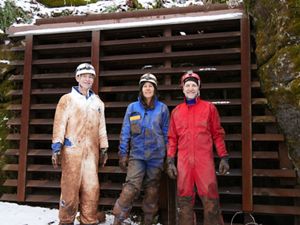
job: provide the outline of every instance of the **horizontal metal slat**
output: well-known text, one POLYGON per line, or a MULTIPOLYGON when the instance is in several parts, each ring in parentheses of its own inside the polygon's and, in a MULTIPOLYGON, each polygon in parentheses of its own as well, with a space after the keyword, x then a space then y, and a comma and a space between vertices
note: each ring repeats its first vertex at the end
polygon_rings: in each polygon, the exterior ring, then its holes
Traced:
POLYGON ((240 32, 238 31, 233 31, 231 32, 207 33, 201 34, 196 34, 183 36, 159 37, 151 37, 139 38, 120 40, 104 40, 100 42, 100 46, 109 46, 107 47, 115 46, 119 46, 126 45, 124 46, 135 44, 142 44, 161 43, 163 44, 168 43, 177 43, 189 41, 194 41, 201 40, 201 41, 213 39, 215 43, 217 38, 217 40, 225 40, 223 39, 228 38, 232 39, 236 37, 240 37, 240 32))
MULTIPOLYGON (((235 105, 241 105, 241 99, 212 99, 208 101, 211 101, 213 104, 218 105, 230 105, 228 106, 235 105)), ((32 110, 53 110, 55 109, 57 104, 32 104, 30 108, 32 110)), ((108 108, 125 108, 132 102, 105 102, 105 107, 108 108)), ((264 98, 254 98, 256 99, 252 99, 252 104, 255 105, 262 105, 267 104, 267 100, 264 98)), ((182 100, 173 100, 169 101, 165 101, 163 102, 169 106, 175 106, 183 102, 182 100)), ((7 110, 13 110, 17 111, 22 109, 20 104, 12 104, 7 107, 7 110)))
MULTIPOLYGON (((256 177, 274 177, 291 178, 295 178, 296 174, 294 170, 290 169, 253 169, 253 176, 256 177)), ((27 170, 27 171, 32 172, 60 172, 60 168, 54 169, 52 165, 29 164, 27 170)), ((99 173, 115 173, 120 174, 120 173, 124 174, 126 173, 119 168, 120 167, 112 166, 104 166, 106 167, 101 167, 99 173)), ((18 164, 7 164, 3 167, 3 171, 18 171, 18 164)), ((239 169, 231 169, 228 175, 220 175, 223 176, 241 176, 241 170, 239 169)))
POLYGON ((275 187, 269 188, 262 188, 254 187, 253 192, 254 195, 257 196, 263 196, 280 197, 295 197, 299 198, 300 196, 300 189, 298 188, 273 188, 275 187))
MULTIPOLYGON (((253 159, 278 159, 278 152, 276 151, 253 151, 253 159)), ((52 152, 49 146, 49 149, 29 149, 27 155, 28 156, 35 157, 50 157, 52 153, 52 152)), ((19 154, 19 149, 7 149, 4 154, 7 156, 18 156, 19 154)), ((242 156, 240 151, 230 151, 230 158, 233 159, 241 159, 242 156)), ((118 159, 118 153, 117 155, 118 150, 110 149, 109 150, 109 159, 118 159)), ((216 159, 217 158, 219 156, 215 155, 216 159)))
MULTIPOLYGON (((30 134, 29 136, 29 140, 38 141, 50 141, 52 138, 52 134, 30 134)), ((241 139, 241 135, 239 134, 228 134, 225 136, 225 140, 232 141, 240 141, 241 139)), ((18 133, 14 133, 16 134, 9 134, 6 139, 9 140, 20 140, 20 134, 18 133)), ((119 134, 108 134, 108 140, 111 141, 119 141, 119 134)))
MULTIPOLYGON (((252 140, 255 141, 277 141, 281 142, 284 141, 284 136, 281 134, 253 134, 253 136, 252 140)), ((30 134, 29 136, 29 140, 40 141, 50 141, 52 138, 52 134, 30 134)), ((225 140, 228 141, 241 141, 241 134, 226 134, 225 136, 225 140)), ((9 134, 6 139, 9 140, 20 140, 20 134, 18 133, 14 133, 16 134, 9 134)), ((108 140, 113 141, 118 141, 119 139, 119 134, 108 134, 108 140)))
MULTIPOLYGON (((253 116, 252 122, 255 123, 275 123, 276 121, 274 116, 253 116)), ((237 124, 242 122, 240 116, 224 116, 222 117, 221 118, 221 123, 226 124, 230 124, 237 123, 237 124)), ((52 118, 50 119, 31 119, 29 122, 30 125, 53 125, 53 120, 52 118)), ((106 124, 114 124, 121 125, 123 122, 123 118, 119 117, 113 118, 108 117, 110 118, 106 118, 106 124)), ((11 118, 13 119, 9 119, 6 124, 9 125, 20 125, 21 123, 21 119, 19 118, 11 118)))
MULTIPOLYGON (((26 197, 25 202, 30 203, 58 203, 59 201, 59 195, 44 195, 32 194, 28 194, 26 197)), ((109 206, 113 206, 115 203, 116 199, 112 198, 107 198, 101 197, 99 200, 99 205, 109 206)), ((15 194, 3 194, 0 199, 2 201, 17 202, 17 195, 15 194)), ((141 207, 141 203, 140 200, 135 200, 133 206, 136 207, 141 207)))
POLYGON ((102 56, 100 59, 101 62, 112 62, 121 61, 142 60, 156 59, 175 58, 188 57, 215 56, 235 54, 240 54, 240 48, 228 48, 226 49, 213 49, 209 50, 189 51, 174 52, 168 53, 154 53, 138 54, 124 55, 106 56, 102 56))
MULTIPOLYGON (((70 92, 70 88, 47 88, 43 89, 32 89, 31 94, 34 95, 59 95, 64 94, 70 92)), ((233 82, 229 83, 207 83, 202 85, 201 89, 205 90, 208 89, 234 89, 241 88, 241 83, 237 82, 233 82)), ((100 92, 104 93, 121 92, 138 92, 137 87, 135 86, 108 86, 104 87, 100 87, 100 92)), ((175 90, 180 91, 183 89, 178 85, 160 85, 159 87, 159 91, 170 91, 175 90)), ((23 90, 12 90, 8 92, 9 97, 10 96, 19 96, 23 94, 23 90)), ((257 82, 252 82, 252 87, 259 88, 261 83, 257 82)))
MULTIPOLYGON (((120 77, 135 76, 140 76, 140 74, 148 72, 156 74, 157 76, 167 74, 181 74, 189 70, 194 70, 192 71, 199 72, 204 71, 207 73, 225 72, 230 71, 241 71, 241 65, 225 65, 223 66, 216 66, 194 67, 190 67, 168 68, 156 68, 140 70, 134 70, 136 69, 128 70, 110 70, 100 71, 100 77, 112 78, 116 77, 120 79, 120 77)), ((41 80, 45 79, 49 80, 54 79, 74 79, 74 72, 71 73, 53 73, 37 74, 33 74, 32 77, 33 80, 41 80)), ((19 74, 20 75, 11 75, 8 80, 15 81, 22 81, 24 78, 24 76, 19 74)), ((252 64, 251 67, 253 70, 257 69, 256 64, 252 64)), ((226 77, 226 73, 222 75, 226 77)))
MULTIPOLYGON (((226 203, 222 203, 221 205, 221 209, 223 213, 226 212, 224 213, 229 212, 231 212, 235 213, 235 212, 243 210, 242 209, 242 205, 240 204, 234 204, 226 203)), ((203 210, 203 208, 200 204, 196 204, 194 207, 194 209, 199 210, 203 210)))
POLYGON ((254 204, 253 207, 253 212, 256 213, 270 214, 289 215, 294 215, 299 216, 300 214, 300 207, 294 206, 284 206, 274 205, 270 205, 254 204))
MULTIPOLYGON (((27 168, 27 171, 30 172, 59 172, 62 170, 59 168, 54 169, 52 165, 33 164, 29 164, 27 168)), ((126 172, 122 171, 120 167, 118 166, 106 166, 100 168, 99 171, 100 174, 105 174, 109 173, 118 174, 126 174, 126 172)), ((18 164, 7 164, 3 167, 3 171, 17 171, 18 169, 18 164)), ((225 175, 218 175, 221 176, 241 176, 241 170, 239 169, 231 169, 229 174, 225 175)))
POLYGON ((62 49, 67 49, 82 48, 91 47, 91 43, 89 42, 75 42, 73 43, 61 43, 53 44, 35 45, 33 46, 33 50, 45 50, 62 49))
POLYGON ((284 141, 284 137, 283 134, 253 134, 252 139, 254 141, 277 141, 281 142, 284 141))
MULTIPOLYGON (((100 76, 103 77, 107 77, 134 76, 140 76, 141 73, 147 73, 145 72, 153 73, 157 75, 162 74, 181 74, 189 70, 192 70, 196 72, 202 71, 209 72, 217 72, 236 71, 240 71, 242 67, 238 64, 234 64, 232 65, 215 66, 195 67, 188 67, 168 68, 155 68, 140 70, 133 70, 135 69, 129 70, 110 70, 100 71, 100 76)), ((257 65, 252 63, 251 68, 253 69, 257 69, 257 65)), ((226 73, 223 75, 226 76, 226 73)))
POLYGON ((278 157, 278 152, 276 151, 253 151, 253 159, 278 159, 279 155, 278 157))
POLYGON ((253 176, 258 177, 274 177, 291 178, 295 178, 296 176, 296 174, 294 170, 290 169, 253 169, 253 176))
MULTIPOLYGON (((52 188, 57 189, 61 187, 60 182, 59 180, 27 180, 26 185, 26 187, 35 188, 52 188)), ((103 190, 114 190, 121 191, 123 186, 122 183, 103 182, 101 182, 100 185, 100 189, 103 190)), ((17 185, 17 179, 7 179, 3 184, 3 186, 12 187, 16 187, 17 185)))
MULTIPOLYGON (((45 74, 33 74, 32 76, 32 80, 37 80, 50 79, 63 79, 70 78, 74 79, 74 73, 49 73, 45 74)), ((25 78, 24 77, 23 75, 11 75, 9 78, 9 80, 14 81, 21 81, 25 78)))
POLYGON ((91 58, 89 57, 82 57, 78 58, 63 58, 45 59, 37 59, 33 60, 32 64, 35 65, 44 65, 61 64, 68 64, 68 63, 72 64, 79 63, 90 62, 91 58))

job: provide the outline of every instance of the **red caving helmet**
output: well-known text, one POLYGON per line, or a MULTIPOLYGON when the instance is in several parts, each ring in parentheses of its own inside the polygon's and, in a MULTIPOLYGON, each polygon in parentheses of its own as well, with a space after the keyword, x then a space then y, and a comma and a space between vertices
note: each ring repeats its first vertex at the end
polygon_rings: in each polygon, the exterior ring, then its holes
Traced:
POLYGON ((183 86, 185 82, 186 79, 189 78, 193 78, 197 80, 197 83, 200 88, 201 80, 200 76, 192 71, 189 71, 187 72, 186 73, 182 75, 181 80, 181 86, 183 86))

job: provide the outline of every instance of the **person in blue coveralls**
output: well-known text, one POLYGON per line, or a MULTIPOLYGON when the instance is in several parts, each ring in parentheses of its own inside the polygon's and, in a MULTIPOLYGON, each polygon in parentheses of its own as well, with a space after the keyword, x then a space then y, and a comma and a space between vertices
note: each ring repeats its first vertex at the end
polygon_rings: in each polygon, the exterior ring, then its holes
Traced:
POLYGON ((144 191, 144 196, 142 204, 142 209, 144 213, 144 225, 152 225, 152 221, 158 210, 158 204, 160 180, 163 169, 164 160, 166 152, 168 127, 169 121, 169 111, 167 106, 158 100, 157 95, 157 79, 153 74, 147 73, 141 76, 139 83, 139 95, 138 100, 128 105, 124 119, 120 136, 119 155, 119 165, 122 170, 127 172, 126 180, 123 186, 122 191, 113 208, 114 220, 113 225, 121 225, 125 219, 129 216, 134 200, 139 194, 143 186, 144 191))

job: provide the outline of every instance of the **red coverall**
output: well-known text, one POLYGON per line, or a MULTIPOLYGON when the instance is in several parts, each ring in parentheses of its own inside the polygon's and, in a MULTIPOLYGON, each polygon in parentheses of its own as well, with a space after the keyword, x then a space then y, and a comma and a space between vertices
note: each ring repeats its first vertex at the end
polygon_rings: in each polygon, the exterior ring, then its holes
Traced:
MULTIPOLYGON (((180 206, 180 200, 187 201, 184 199, 189 197, 188 204, 193 204, 194 192, 195 184, 199 195, 204 205, 204 208, 209 207, 208 205, 212 202, 214 208, 216 203, 219 208, 218 198, 219 198, 214 164, 213 143, 220 158, 228 155, 224 141, 224 137, 225 133, 220 124, 220 118, 216 107, 211 103, 197 98, 195 105, 188 105, 185 103, 178 105, 172 112, 170 122, 168 137, 169 144, 167 154, 168 157, 175 157, 178 148, 177 163, 178 172, 177 181, 177 193, 180 206)), ((218 221, 215 223, 211 221, 212 224, 224 224, 220 214, 218 221)))

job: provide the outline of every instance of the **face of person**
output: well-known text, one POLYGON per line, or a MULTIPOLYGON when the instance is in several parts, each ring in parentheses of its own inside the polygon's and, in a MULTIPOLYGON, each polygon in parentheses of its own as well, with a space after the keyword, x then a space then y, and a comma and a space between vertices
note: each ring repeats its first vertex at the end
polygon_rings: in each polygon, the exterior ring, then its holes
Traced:
POLYGON ((198 95, 199 90, 199 86, 193 81, 188 81, 184 84, 183 88, 183 92, 186 98, 189 99, 193 99, 197 97, 198 95))
POLYGON ((94 81, 94 76, 91 74, 82 74, 78 76, 77 75, 76 79, 79 84, 80 88, 81 88, 86 91, 87 90, 91 89, 92 86, 94 81))
POLYGON ((142 88, 142 92, 144 97, 147 99, 149 99, 153 97, 154 95, 154 93, 155 89, 153 84, 149 82, 145 82, 145 83, 142 88))

